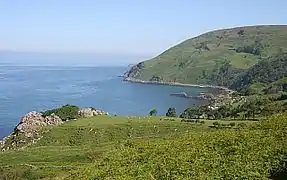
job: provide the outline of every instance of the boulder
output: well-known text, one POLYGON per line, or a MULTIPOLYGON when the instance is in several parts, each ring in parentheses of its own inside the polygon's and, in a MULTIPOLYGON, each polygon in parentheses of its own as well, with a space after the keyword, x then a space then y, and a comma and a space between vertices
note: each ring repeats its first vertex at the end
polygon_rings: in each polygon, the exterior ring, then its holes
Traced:
POLYGON ((79 111, 79 115, 84 118, 85 118, 101 115, 107 115, 107 113, 103 111, 99 110, 97 110, 90 108, 86 108, 88 109, 82 109, 79 111))
POLYGON ((90 117, 94 116, 95 112, 96 111, 91 108, 86 108, 88 109, 83 109, 79 110, 79 115, 84 118, 90 117))
POLYGON ((0 140, 0 148, 4 146, 5 143, 4 140, 0 140))

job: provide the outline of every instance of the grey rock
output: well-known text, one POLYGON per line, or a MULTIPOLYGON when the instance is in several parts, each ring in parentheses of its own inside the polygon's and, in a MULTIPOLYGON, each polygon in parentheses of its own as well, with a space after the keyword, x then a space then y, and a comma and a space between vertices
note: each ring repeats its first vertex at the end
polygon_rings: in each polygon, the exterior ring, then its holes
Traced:
POLYGON ((79 111, 79 115, 84 118, 90 117, 94 116, 94 111, 96 111, 90 108, 86 108, 88 109, 82 109, 79 111))
POLYGON ((33 111, 31 112, 30 112, 21 118, 20 123, 16 126, 15 131, 22 133, 27 137, 32 137, 42 128, 40 127, 51 125, 58 125, 63 123, 63 122, 59 117, 54 114, 51 115, 46 117, 43 117, 42 113, 41 113, 33 111))
POLYGON ((5 141, 4 140, 0 140, 0 148, 4 146, 5 145, 5 141))
POLYGON ((88 109, 82 109, 79 111, 79 115, 84 118, 85 118, 101 115, 106 115, 108 114, 103 111, 99 110, 95 110, 91 108, 86 108, 88 109))

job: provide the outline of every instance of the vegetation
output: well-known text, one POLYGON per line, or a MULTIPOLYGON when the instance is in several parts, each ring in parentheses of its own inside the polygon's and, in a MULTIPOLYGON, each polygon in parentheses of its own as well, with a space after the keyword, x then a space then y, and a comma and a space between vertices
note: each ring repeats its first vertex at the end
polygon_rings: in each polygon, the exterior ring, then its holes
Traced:
POLYGON ((169 108, 166 114, 167 117, 177 117, 176 109, 174 108, 169 108))
POLYGON ((47 129, 43 132, 43 136, 37 143, 23 149, 0 152, 0 179, 120 179, 241 179, 278 179, 286 175, 287 143, 287 120, 286 115, 280 115, 258 122, 248 123, 243 126, 237 121, 218 121, 219 126, 232 127, 231 123, 235 123, 235 128, 209 128, 214 121, 204 120, 205 124, 194 122, 195 123, 182 122, 177 117, 172 121, 162 121, 160 117, 140 117, 100 116, 67 122, 60 126, 47 129))
POLYGON ((78 111, 79 113, 80 108, 78 106, 72 105, 67 104, 67 105, 62 106, 62 107, 50 110, 45 111, 44 113, 43 111, 43 116, 48 116, 52 114, 54 114, 58 116, 63 120, 66 121, 64 120, 69 120, 78 118, 79 116, 78 111))
POLYGON ((270 89, 274 89, 274 85, 278 85, 276 86, 280 88, 276 90, 278 91, 279 90, 286 91, 287 63, 287 53, 285 54, 281 54, 262 61, 261 61, 249 69, 243 74, 237 77, 237 79, 232 83, 230 87, 246 95, 257 94, 258 94, 258 91, 252 91, 251 86, 252 84, 256 83, 260 83, 266 86, 267 85, 271 85, 270 89), (276 82, 278 83, 273 83, 276 82), (273 88, 272 87, 273 84, 273 88))
MULTIPOLYGON (((157 117, 157 111, 154 107, 150 112, 148 117, 97 116, 91 118, 79 119, 78 106, 68 105, 43 112, 43 116, 54 114, 65 120, 77 119, 55 127, 44 127, 37 137, 37 142, 21 146, 14 144, 18 149, 8 149, 13 142, 8 141, 0 154, 0 179, 132 179, 269 179, 280 180, 287 177, 287 71, 287 43, 283 37, 287 37, 287 26, 253 26, 215 31, 207 33, 184 42, 168 50, 154 59, 136 64, 124 76, 146 80, 219 85, 234 89, 238 93, 233 93, 230 101, 219 104, 213 102, 209 105, 188 108, 178 117, 175 108, 169 108, 165 117, 157 117)), ((19 142, 27 142, 24 136, 18 136, 19 142)))
POLYGON ((156 116, 157 115, 157 111, 154 107, 149 113, 150 116, 156 116))
POLYGON ((225 104, 213 109, 210 105, 205 105, 197 107, 191 107, 186 109, 180 116, 181 118, 190 119, 205 119, 216 120, 226 118, 230 118, 242 120, 257 120, 262 117, 269 116, 275 114, 287 112, 287 102, 286 104, 287 94, 285 93, 276 93, 278 94, 264 95, 259 96, 257 95, 245 97, 242 101, 240 101, 237 103, 225 104))
POLYGON ((237 90, 248 93, 249 89, 253 84, 259 82, 265 84, 281 79, 280 77, 286 76, 287 62, 286 56, 287 48, 287 44, 283 37, 287 37, 287 26, 253 26, 213 31, 185 41, 171 48, 154 58, 140 63, 140 66, 133 67, 126 75, 129 77, 145 80, 157 80, 169 82, 178 82, 192 84, 204 84, 225 86, 237 90), (261 74, 265 72, 266 70, 266 74, 261 74))

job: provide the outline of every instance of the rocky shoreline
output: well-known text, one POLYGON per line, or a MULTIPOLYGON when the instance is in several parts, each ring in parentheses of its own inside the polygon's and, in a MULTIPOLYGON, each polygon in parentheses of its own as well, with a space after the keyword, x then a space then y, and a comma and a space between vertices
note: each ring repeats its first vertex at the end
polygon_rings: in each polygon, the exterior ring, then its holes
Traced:
POLYGON ((148 84, 163 85, 176 86, 187 87, 191 87, 206 88, 210 88, 215 89, 222 90, 228 93, 231 93, 236 92, 228 88, 220 86, 208 85, 189 84, 180 83, 176 82, 171 82, 155 81, 146 81, 138 79, 127 77, 126 77, 122 80, 124 81, 134 83, 148 84))
POLYGON ((208 93, 199 93, 199 95, 195 96, 192 97, 187 95, 188 94, 184 92, 178 93, 174 93, 179 95, 176 95, 183 98, 191 98, 201 100, 207 100, 209 103, 209 107, 212 109, 216 109, 221 106, 228 103, 232 103, 236 101, 237 101, 238 98, 233 97, 233 95, 236 91, 230 89, 225 87, 220 86, 206 85, 188 84, 173 82, 153 81, 146 81, 133 78, 132 78, 125 76, 123 80, 124 81, 134 83, 146 84, 165 85, 174 86, 191 87, 204 88, 208 88, 212 90, 216 90, 216 91, 208 93))

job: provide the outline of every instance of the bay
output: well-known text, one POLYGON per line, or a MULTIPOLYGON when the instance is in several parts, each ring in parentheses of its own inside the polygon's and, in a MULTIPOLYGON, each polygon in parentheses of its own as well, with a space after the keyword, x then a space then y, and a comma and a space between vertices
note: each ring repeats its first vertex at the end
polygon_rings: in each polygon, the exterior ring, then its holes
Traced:
POLYGON ((175 107, 178 113, 182 112, 187 107, 204 103, 203 101, 170 96, 171 93, 186 92, 190 95, 194 95, 200 92, 207 92, 209 89, 201 88, 181 87, 161 85, 152 85, 123 82, 118 76, 128 69, 125 67, 98 67, 54 66, 23 66, 2 64, 0 67, 0 138, 6 136, 12 132, 14 127, 19 121, 22 116, 31 111, 42 111, 68 104, 74 104, 83 108, 90 107, 95 107, 108 112, 112 115, 116 115, 143 116, 147 115, 152 108, 158 109, 158 115, 164 115, 169 107, 175 107))

